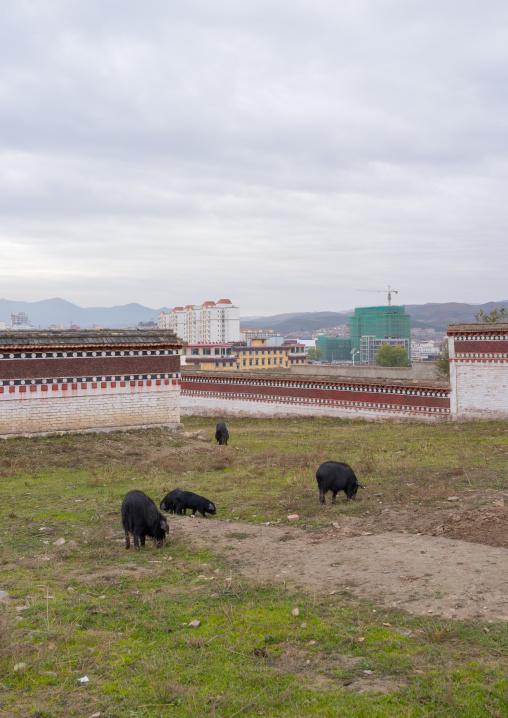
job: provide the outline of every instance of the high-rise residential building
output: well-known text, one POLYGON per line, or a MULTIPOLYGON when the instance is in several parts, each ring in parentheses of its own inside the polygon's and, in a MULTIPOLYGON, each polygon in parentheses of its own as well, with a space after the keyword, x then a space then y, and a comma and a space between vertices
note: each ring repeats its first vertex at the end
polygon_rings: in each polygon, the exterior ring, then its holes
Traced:
POLYGON ((201 305, 188 305, 184 307, 174 307, 170 313, 159 312, 158 327, 162 329, 170 329, 175 332, 177 336, 186 342, 193 344, 202 343, 223 343, 240 341, 240 310, 228 299, 221 299, 216 303, 208 300, 201 305))

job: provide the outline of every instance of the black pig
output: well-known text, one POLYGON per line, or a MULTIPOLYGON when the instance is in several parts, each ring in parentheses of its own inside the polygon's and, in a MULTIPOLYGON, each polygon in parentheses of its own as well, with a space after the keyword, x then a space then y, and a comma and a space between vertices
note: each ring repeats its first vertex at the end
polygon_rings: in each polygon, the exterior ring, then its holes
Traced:
POLYGON ((320 465, 316 473, 316 478, 319 491, 319 500, 321 504, 325 504, 325 495, 328 491, 332 491, 332 503, 336 502, 336 494, 340 491, 344 491, 348 500, 355 499, 358 487, 365 488, 358 481, 351 467, 347 464, 341 462, 331 461, 327 461, 320 465))
POLYGON ((183 491, 178 489, 169 493, 162 501, 160 505, 163 510, 166 506, 168 510, 172 510, 177 514, 186 514, 186 509, 191 509, 193 516, 198 510, 206 519, 206 513, 215 514, 217 509, 214 504, 206 498, 189 491, 183 491))
POLYGON ((161 511, 166 511, 171 513, 175 513, 176 504, 176 500, 178 496, 184 492, 179 489, 175 489, 168 493, 165 497, 160 503, 160 507, 161 511))
POLYGON ((145 536, 149 536, 160 546, 169 532, 169 526, 165 518, 158 510, 154 502, 143 492, 139 490, 133 490, 128 493, 123 500, 121 510, 123 528, 125 532, 125 548, 130 549, 130 538, 129 533, 133 533, 135 549, 139 550, 139 542, 143 547, 145 544, 145 536))
POLYGON ((216 424, 216 429, 215 438, 219 445, 227 445, 229 437, 229 433, 225 423, 221 422, 216 424))

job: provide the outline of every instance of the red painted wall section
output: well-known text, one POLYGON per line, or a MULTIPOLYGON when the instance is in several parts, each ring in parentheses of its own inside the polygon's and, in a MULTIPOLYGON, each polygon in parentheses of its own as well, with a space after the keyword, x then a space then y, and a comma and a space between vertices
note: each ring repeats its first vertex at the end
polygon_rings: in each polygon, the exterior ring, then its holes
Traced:
POLYGON ((113 375, 150 374, 161 374, 179 372, 180 368, 180 359, 178 355, 169 355, 167 356, 153 356, 93 357, 79 358, 75 357, 48 359, 3 359, 0 363, 0 379, 17 379, 50 378, 113 375))
POLYGON ((508 354, 508 341, 500 340, 459 340, 455 339, 455 351, 457 355, 468 353, 473 354, 508 354))

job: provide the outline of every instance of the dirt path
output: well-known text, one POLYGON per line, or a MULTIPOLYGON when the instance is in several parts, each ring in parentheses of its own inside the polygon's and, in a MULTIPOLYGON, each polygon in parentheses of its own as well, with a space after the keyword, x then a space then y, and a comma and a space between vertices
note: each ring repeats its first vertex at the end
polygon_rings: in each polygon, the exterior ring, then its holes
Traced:
POLYGON ((441 537, 393 532, 345 537, 336 529, 311 532, 294 527, 258 526, 230 520, 204 519, 171 516, 172 533, 176 536, 189 540, 195 545, 226 552, 236 569, 242 574, 260 581, 313 591, 348 592, 384 605, 414 613, 450 617, 508 621, 508 549, 441 537))

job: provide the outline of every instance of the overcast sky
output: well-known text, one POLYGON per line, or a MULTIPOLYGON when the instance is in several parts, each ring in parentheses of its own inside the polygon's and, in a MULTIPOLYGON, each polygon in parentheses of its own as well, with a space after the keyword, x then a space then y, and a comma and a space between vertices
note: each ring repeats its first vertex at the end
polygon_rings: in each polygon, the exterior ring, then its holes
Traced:
POLYGON ((59 296, 82 306, 108 306, 136 301, 154 308, 230 298, 244 316, 289 311, 339 310, 386 302, 383 294, 357 293, 358 289, 381 290, 389 284, 399 291, 394 304, 454 301, 478 303, 508 298, 508 4, 501 0, 217 0, 18 0, 0 5, 0 298, 33 301, 59 296))

